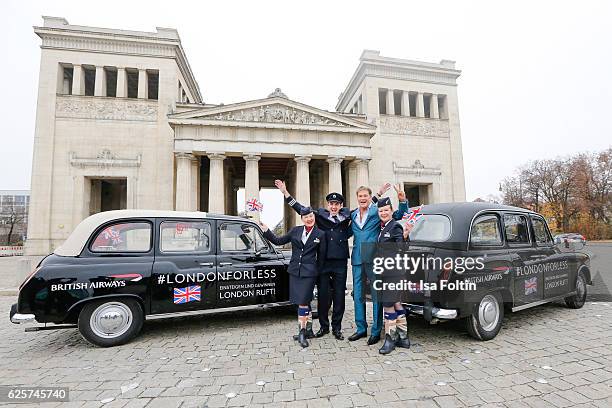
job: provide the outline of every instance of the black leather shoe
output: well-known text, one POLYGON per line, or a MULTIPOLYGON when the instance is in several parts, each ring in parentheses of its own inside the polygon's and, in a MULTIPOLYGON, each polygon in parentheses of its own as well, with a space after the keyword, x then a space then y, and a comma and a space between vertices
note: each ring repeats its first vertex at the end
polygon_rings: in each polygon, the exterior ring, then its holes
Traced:
POLYGON ((333 336, 338 340, 344 340, 344 337, 341 331, 337 330, 339 331, 332 331, 333 336))
MULTIPOLYGON (((311 339, 317 337, 313 331, 311 330, 313 329, 306 329, 306 337, 307 339, 311 339)), ((293 338, 293 340, 298 340, 298 335, 294 335, 293 338)))
POLYGON ((383 345, 379 350, 379 353, 385 355, 383 354, 388 354, 394 350, 396 345, 394 339, 389 334, 385 334, 385 341, 383 345))
POLYGON ((320 338, 329 333, 329 329, 320 328, 316 334, 315 335, 316 338, 320 338))
POLYGON ((376 336, 375 335, 371 335, 368 339, 367 342, 368 346, 373 345, 379 342, 380 340, 380 335, 376 336))
POLYGON ((348 337, 348 340, 352 342, 353 341, 360 340, 358 339, 364 338, 368 335, 367 334, 366 332, 358 333, 360 332, 355 332, 355 333, 348 337))
POLYGON ((309 346, 309 344, 306 335, 306 329, 300 329, 297 340, 300 345, 304 348, 309 346))

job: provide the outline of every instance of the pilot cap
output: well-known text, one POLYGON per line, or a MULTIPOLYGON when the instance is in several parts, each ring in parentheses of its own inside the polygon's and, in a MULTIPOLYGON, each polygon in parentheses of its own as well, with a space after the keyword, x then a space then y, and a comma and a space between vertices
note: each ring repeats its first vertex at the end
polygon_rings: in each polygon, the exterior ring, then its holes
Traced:
POLYGON ((389 197, 385 197, 380 199, 379 198, 377 205, 378 208, 384 207, 388 205, 392 205, 392 203, 389 197))
POLYGON ((309 215, 307 214, 313 213, 313 209, 309 206, 307 207, 303 207, 300 211, 300 216, 309 215))
POLYGON ((335 201, 340 203, 344 203, 344 198, 341 193, 333 192, 331 193, 329 193, 326 197, 326 201, 328 202, 335 201))

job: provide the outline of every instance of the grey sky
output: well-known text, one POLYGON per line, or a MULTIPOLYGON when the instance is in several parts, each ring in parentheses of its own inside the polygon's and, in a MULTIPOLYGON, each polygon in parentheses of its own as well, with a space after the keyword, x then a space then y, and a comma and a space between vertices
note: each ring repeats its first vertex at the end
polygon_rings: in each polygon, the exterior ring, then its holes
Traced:
POLYGON ((479 2, 473 1, 399 2, 315 1, 296 3, 284 1, 206 2, 52 1, 7 1, 0 2, 4 59, 0 67, 2 90, 0 117, 3 155, 0 164, 0 189, 29 189, 40 49, 31 26, 42 24, 41 15, 63 16, 72 24, 151 31, 157 26, 177 28, 206 102, 226 103, 263 97, 279 86, 291 99, 333 111, 338 96, 351 77, 363 49, 376 49, 386 56, 438 62, 442 59, 452 59, 463 72, 459 80, 460 114, 468 201, 497 191, 499 181, 521 163, 528 160, 608 148, 612 143, 612 121, 610 117, 612 97, 612 7, 608 1, 554 2, 479 2))

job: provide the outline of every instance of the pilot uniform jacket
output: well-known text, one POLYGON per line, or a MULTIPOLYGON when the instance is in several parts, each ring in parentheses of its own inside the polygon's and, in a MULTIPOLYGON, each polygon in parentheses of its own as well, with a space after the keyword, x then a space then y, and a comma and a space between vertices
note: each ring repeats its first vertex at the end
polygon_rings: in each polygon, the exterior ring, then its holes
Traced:
POLYGON ((294 304, 301 305, 307 305, 312 301, 314 288, 317 278, 325 260, 326 246, 325 232, 320 229, 315 225, 307 238, 305 243, 302 242, 302 238, 305 228, 304 226, 298 226, 291 229, 288 234, 278 237, 269 229, 263 234, 268 240, 277 245, 282 245, 291 242, 292 250, 292 256, 288 267, 289 279, 289 301, 294 304))
MULTIPOLYGON (((316 225, 325 232, 327 243, 327 252, 326 259, 345 260, 349 258, 349 239, 353 234, 351 226, 351 216, 349 208, 343 207, 339 212, 339 221, 335 221, 330 215, 330 211, 324 208, 320 208, 314 211, 316 225)), ((284 199, 299 215, 304 206, 291 196, 284 199)))

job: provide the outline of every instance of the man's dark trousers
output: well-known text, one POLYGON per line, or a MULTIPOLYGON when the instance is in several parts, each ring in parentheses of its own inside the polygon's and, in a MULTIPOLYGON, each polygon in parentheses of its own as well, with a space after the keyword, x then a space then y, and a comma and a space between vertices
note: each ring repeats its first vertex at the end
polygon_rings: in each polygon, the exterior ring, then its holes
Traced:
POLYGON ((330 324, 329 319, 330 300, 332 303, 332 321, 331 323, 332 331, 340 331, 343 316, 345 309, 345 295, 347 275, 347 259, 326 259, 317 281, 318 295, 318 301, 317 305, 319 322, 322 329, 329 329, 330 324))

